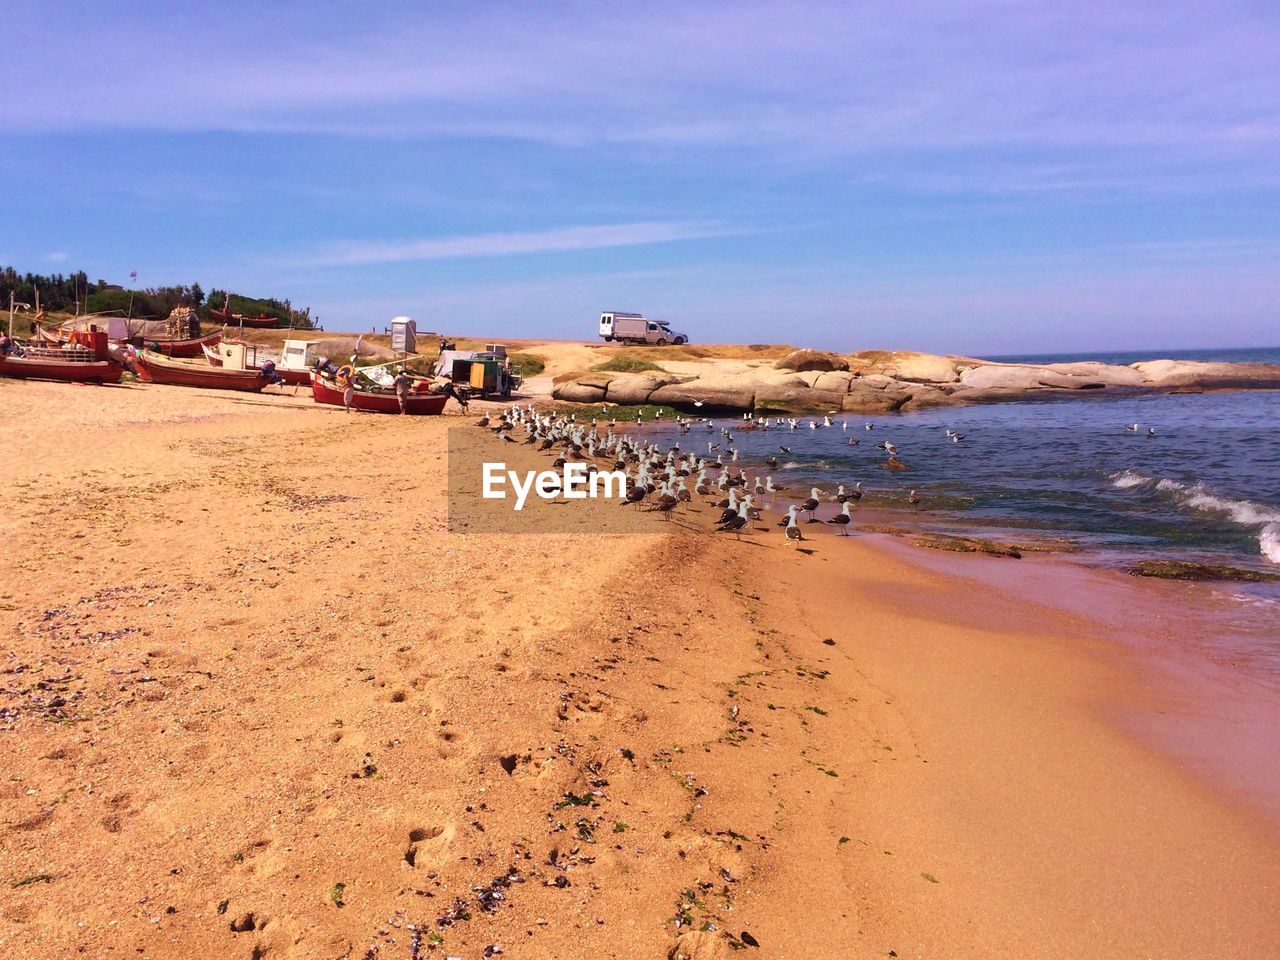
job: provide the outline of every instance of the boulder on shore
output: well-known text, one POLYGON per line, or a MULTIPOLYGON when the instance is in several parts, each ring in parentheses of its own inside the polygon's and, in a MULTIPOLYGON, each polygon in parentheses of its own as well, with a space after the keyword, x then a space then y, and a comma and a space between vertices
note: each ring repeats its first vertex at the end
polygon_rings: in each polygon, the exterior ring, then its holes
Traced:
POLYGON ((831 352, 812 349, 799 349, 788 354, 774 363, 777 369, 797 371, 822 371, 849 370, 849 363, 844 357, 831 352))
POLYGON ((642 405, 650 402, 649 397, 657 388, 673 383, 679 382, 680 378, 669 376, 656 376, 644 374, 613 377, 606 389, 606 397, 609 402, 633 405, 642 405))
POLYGON ((650 395, 649 402, 655 404, 663 404, 686 410, 699 409, 722 410, 738 412, 750 411, 754 408, 755 400, 754 385, 750 383, 735 387, 726 382, 716 383, 696 379, 688 382, 661 386, 650 395), (700 402, 703 408, 697 407, 700 402))

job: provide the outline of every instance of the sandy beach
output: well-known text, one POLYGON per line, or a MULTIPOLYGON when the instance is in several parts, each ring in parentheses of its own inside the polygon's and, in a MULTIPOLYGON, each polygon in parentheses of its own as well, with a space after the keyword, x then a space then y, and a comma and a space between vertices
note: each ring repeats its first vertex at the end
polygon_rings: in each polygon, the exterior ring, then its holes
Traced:
POLYGON ((712 509, 695 505, 668 524, 639 515, 634 533, 593 534, 616 503, 578 503, 583 533, 554 532, 554 505, 535 503, 530 533, 448 532, 447 433, 529 466, 547 464, 527 447, 501 445, 470 418, 349 415, 302 395, 235 397, 204 390, 0 382, 5 555, 0 564, 1 951, 7 956, 320 958, 507 957, 774 957, 1260 958, 1280 940, 1280 837, 1273 784, 1256 764, 1280 713, 1266 680, 1239 677, 1230 711, 1202 693, 1216 679, 1194 651, 1121 633, 1141 610, 1176 634, 1179 585, 1107 581, 1096 606, 1035 600, 1094 586, 1043 561, 1024 571, 990 572, 1000 560, 917 551, 884 537, 817 535, 799 551, 763 522, 741 540, 708 533, 712 509))

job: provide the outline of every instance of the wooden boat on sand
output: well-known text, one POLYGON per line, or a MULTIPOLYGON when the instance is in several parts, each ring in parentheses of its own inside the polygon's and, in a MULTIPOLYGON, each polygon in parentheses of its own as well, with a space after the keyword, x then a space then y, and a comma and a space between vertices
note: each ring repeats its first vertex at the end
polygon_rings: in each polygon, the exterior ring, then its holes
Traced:
POLYGON ((44 351, 30 346, 23 357, 9 355, 0 357, 0 377, 52 380, 72 382, 120 383, 123 367, 110 359, 97 360, 87 351, 75 351, 56 348, 44 351))
POLYGON ((205 346, 213 347, 219 343, 223 336, 221 332, 216 332, 203 337, 178 340, 177 339, 149 338, 144 341, 148 347, 153 344, 159 347, 162 354, 167 357, 180 358, 197 358, 201 356, 205 346))
POLYGON ((220 310, 210 308, 209 316, 212 321, 222 323, 229 326, 241 326, 264 329, 276 329, 280 323, 279 318, 267 315, 246 316, 235 314, 226 309, 220 310))
MULTIPOLYGON (((163 355, 179 358, 194 358, 201 357, 204 346, 213 347, 219 343, 223 336, 220 331, 202 337, 186 339, 156 338, 145 338, 144 343, 148 346, 157 345, 163 355)), ((60 345, 69 341, 69 334, 61 330, 53 331, 37 326, 37 337, 48 344, 60 345)))
MULTIPOLYGON (((394 390, 379 391, 357 387, 354 391, 352 408, 361 411, 400 414, 399 401, 394 390)), ((448 399, 447 395, 411 392, 406 399, 406 413, 413 415, 438 415, 443 411, 448 399)), ((311 382, 314 401, 344 407, 344 391, 335 384, 316 374, 312 374, 311 382)))
POLYGON ((0 376, 17 378, 54 380, 68 382, 119 383, 123 372, 123 366, 110 356, 106 333, 94 331, 75 334, 74 342, 62 342, 57 345, 47 342, 18 345, 22 352, 21 356, 11 353, 0 356, 0 376))
POLYGON ((262 372, 257 370, 238 370, 215 367, 203 362, 189 362, 170 358, 150 350, 142 349, 136 351, 135 358, 139 379, 153 383, 256 392, 262 390, 269 382, 262 372))

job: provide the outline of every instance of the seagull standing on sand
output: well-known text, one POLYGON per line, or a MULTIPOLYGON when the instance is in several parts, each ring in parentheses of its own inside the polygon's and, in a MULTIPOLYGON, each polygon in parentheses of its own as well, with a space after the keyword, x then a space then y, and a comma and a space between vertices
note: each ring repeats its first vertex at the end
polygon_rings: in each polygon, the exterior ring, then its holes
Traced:
POLYGON ((793 504, 789 507, 787 517, 781 522, 785 527, 785 535, 789 543, 794 547, 796 543, 800 542, 804 540, 797 522, 799 507, 793 504))
POLYGON ((734 532, 737 539, 740 539, 741 531, 747 526, 748 520, 748 504, 744 500, 735 514, 722 522, 717 528, 719 532, 734 532))
POLYGON ((839 526, 842 535, 848 536, 848 526, 852 523, 852 518, 850 512, 850 505, 847 501, 843 503, 841 514, 827 521, 827 523, 839 526))
POLYGON ((820 501, 820 491, 816 487, 811 489, 811 494, 809 499, 802 505, 802 509, 809 513, 809 523, 818 522, 814 516, 815 511, 818 509, 820 501))

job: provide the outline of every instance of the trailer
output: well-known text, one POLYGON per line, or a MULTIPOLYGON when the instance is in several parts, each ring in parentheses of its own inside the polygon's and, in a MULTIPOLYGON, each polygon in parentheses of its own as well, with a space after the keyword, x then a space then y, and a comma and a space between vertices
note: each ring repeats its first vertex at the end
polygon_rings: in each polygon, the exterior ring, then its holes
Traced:
POLYGON ((608 311, 602 313, 600 318, 599 335, 607 342, 615 342, 638 344, 651 344, 659 346, 687 343, 689 338, 686 334, 672 330, 666 321, 649 320, 642 314, 608 311))
POLYGON ((483 398, 493 395, 508 397, 522 385, 522 376, 513 370, 504 345, 490 344, 485 351, 442 351, 434 370, 436 375, 446 377, 456 384, 466 387, 483 398))

